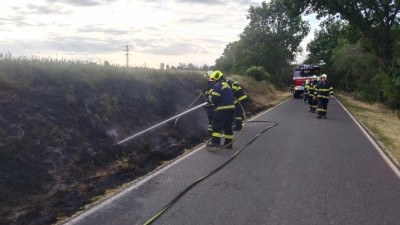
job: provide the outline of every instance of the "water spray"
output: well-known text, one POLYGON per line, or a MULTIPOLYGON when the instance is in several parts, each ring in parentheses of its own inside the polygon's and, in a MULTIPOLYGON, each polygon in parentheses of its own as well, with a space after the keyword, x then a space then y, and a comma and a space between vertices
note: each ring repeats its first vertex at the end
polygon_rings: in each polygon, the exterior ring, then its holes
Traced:
POLYGON ((120 141, 117 143, 118 145, 128 141, 142 134, 146 133, 146 132, 151 130, 168 122, 172 120, 180 117, 188 113, 204 106, 208 103, 206 102, 203 103, 197 106, 183 112, 177 115, 159 123, 142 131, 131 136, 125 139, 120 141))
MULTIPOLYGON (((186 110, 189 110, 192 105, 199 99, 201 95, 203 95, 202 91, 195 100, 188 106, 186 110)), ((175 118, 177 119, 175 120, 173 129, 175 129, 177 123, 180 117, 177 117, 179 118, 175 118)))

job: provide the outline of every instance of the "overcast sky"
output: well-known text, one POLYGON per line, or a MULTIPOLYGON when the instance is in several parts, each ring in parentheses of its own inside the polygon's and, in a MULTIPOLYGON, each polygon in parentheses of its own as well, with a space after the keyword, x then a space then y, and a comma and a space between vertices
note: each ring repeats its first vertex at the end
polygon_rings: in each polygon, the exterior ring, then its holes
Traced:
MULTIPOLYGON (((85 60, 102 63, 106 60, 113 64, 126 65, 125 49, 128 44, 130 51, 129 62, 130 66, 144 66, 158 68, 161 63, 177 66, 180 62, 185 64, 192 63, 198 66, 215 64, 215 60, 220 57, 228 43, 238 40, 238 36, 249 22, 246 18, 250 5, 257 6, 261 5, 262 0, 238 0, 232 1, 214 0, 70 0, 11 0, 2 2, 0 9, 0 53, 10 52, 14 56, 31 56, 85 60)), ((312 31, 302 44, 305 50, 306 43, 313 37, 313 30, 318 28, 318 21, 311 17, 312 31)), ((303 55, 298 57, 298 61, 305 59, 303 55)))

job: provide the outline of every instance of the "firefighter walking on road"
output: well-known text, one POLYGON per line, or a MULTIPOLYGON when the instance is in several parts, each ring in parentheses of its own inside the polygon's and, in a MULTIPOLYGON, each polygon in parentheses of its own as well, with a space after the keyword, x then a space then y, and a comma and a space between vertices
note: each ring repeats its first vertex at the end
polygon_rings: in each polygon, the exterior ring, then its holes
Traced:
POLYGON ((212 137, 211 142, 207 144, 207 147, 220 147, 222 134, 224 133, 225 137, 225 141, 224 145, 227 148, 232 149, 233 137, 232 125, 233 121, 235 107, 234 104, 234 98, 233 93, 229 85, 226 80, 225 80, 221 71, 216 70, 211 74, 210 79, 215 82, 210 100, 213 105, 214 103, 214 113, 212 123, 212 137))
POLYGON ((235 119, 234 123, 235 125, 234 130, 238 131, 242 129, 242 125, 244 117, 243 113, 244 114, 247 107, 248 97, 245 92, 243 88, 238 84, 238 82, 232 80, 228 80, 228 84, 229 84, 233 92, 233 94, 235 98, 235 111, 234 115, 235 119))
POLYGON ((309 96, 309 92, 310 86, 309 79, 307 79, 303 85, 304 90, 303 95, 303 101, 304 103, 308 103, 309 96))
POLYGON ((311 79, 311 81, 309 85, 309 90, 308 101, 310 109, 309 112, 315 113, 316 109, 316 98, 314 96, 315 90, 316 84, 317 86, 317 82, 316 80, 317 76, 315 75, 313 75, 311 79))
POLYGON ((329 97, 334 94, 333 92, 333 88, 327 80, 327 76, 326 74, 322 74, 320 78, 320 82, 317 85, 315 90, 315 94, 317 98, 317 102, 318 106, 317 108, 318 114, 317 118, 319 119, 323 118, 327 118, 326 113, 327 115, 327 106, 329 101, 329 97))

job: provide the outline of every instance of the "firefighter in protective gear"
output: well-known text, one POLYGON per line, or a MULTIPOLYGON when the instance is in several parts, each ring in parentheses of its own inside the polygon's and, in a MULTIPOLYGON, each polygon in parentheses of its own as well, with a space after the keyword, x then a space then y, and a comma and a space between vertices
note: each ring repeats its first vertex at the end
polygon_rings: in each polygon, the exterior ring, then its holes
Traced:
POLYGON ((214 112, 214 105, 211 103, 210 98, 212 94, 214 83, 214 81, 210 79, 210 77, 213 72, 212 70, 206 72, 208 73, 205 75, 207 78, 207 88, 204 90, 205 100, 207 103, 205 107, 207 113, 208 121, 208 131, 211 136, 212 133, 212 120, 214 112))
POLYGON ((235 119, 234 123, 235 125, 234 130, 238 131, 243 129, 242 128, 242 124, 244 117, 245 110, 244 112, 243 109, 246 110, 247 106, 248 99, 249 99, 244 90, 238 83, 238 82, 232 80, 228 80, 228 84, 229 84, 233 92, 233 94, 235 98, 235 114, 234 112, 235 119))
POLYGON ((327 79, 327 75, 326 74, 322 74, 319 82, 315 90, 318 104, 317 110, 318 114, 317 118, 321 119, 322 118, 328 118, 326 117, 327 111, 327 106, 329 101, 329 97, 334 94, 333 91, 333 87, 332 87, 327 79))
POLYGON ((309 79, 307 79, 303 85, 304 89, 303 94, 303 102, 306 103, 308 102, 309 89, 310 87, 309 82, 310 84, 309 79))
POLYGON ((314 96, 316 84, 317 84, 317 80, 316 82, 317 76, 315 75, 313 75, 310 82, 309 87, 309 92, 308 101, 310 109, 309 112, 315 113, 316 109, 316 100, 314 96))
POLYGON ((210 99, 211 103, 214 104, 214 113, 212 121, 212 137, 211 142, 207 144, 207 147, 220 147, 222 134, 224 133, 225 137, 225 141, 224 146, 231 149, 233 141, 233 135, 232 126, 235 108, 234 103, 234 98, 233 93, 228 83, 223 77, 223 73, 217 69, 211 74, 210 79, 214 81, 214 85, 212 93, 210 99))

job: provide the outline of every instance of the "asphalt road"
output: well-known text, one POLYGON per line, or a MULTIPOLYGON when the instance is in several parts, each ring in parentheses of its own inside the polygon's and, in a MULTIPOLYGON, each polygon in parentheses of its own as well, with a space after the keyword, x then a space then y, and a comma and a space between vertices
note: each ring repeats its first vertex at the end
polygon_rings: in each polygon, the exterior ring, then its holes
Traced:
MULTIPOLYGON (((354 224, 367 225, 400 224, 400 178, 388 165, 361 130, 335 99, 331 99, 328 108, 328 119, 316 119, 316 114, 308 113, 308 107, 299 99, 291 99, 255 119, 279 122, 279 125, 267 131, 240 153, 237 157, 221 170, 194 187, 152 224, 208 224, 229 224, 233 225, 254 224, 302 224, 306 225, 319 224, 354 224)), ((272 123, 248 123, 245 131, 234 145, 234 149, 211 153, 202 148, 164 169, 157 174, 142 181, 114 197, 71 220, 67 224, 91 225, 106 224, 130 225, 143 224, 155 214, 178 194, 196 180, 219 166, 232 156, 236 150, 251 140, 272 123)))

